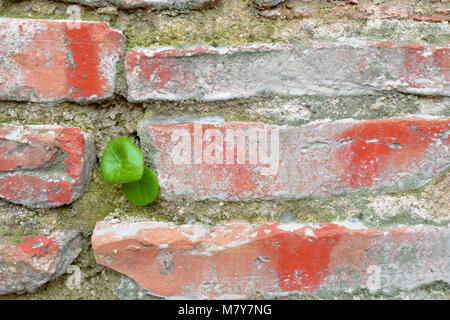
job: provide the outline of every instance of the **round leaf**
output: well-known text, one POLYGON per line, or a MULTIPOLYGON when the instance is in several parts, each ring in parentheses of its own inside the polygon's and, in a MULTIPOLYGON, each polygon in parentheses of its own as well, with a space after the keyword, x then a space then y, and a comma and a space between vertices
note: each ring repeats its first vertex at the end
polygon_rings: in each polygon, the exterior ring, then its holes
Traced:
POLYGON ((122 188, 125 195, 129 201, 138 206, 144 206, 152 202, 156 199, 159 189, 159 185, 156 177, 154 173, 149 168, 145 167, 143 176, 142 176, 141 180, 134 182, 123 184, 122 188))
POLYGON ((124 137, 120 137, 111 141, 106 148, 102 156, 101 167, 102 173, 105 181, 109 183, 126 183, 140 180, 142 177, 144 169, 144 158, 140 149, 133 145, 132 141, 128 138, 124 137))

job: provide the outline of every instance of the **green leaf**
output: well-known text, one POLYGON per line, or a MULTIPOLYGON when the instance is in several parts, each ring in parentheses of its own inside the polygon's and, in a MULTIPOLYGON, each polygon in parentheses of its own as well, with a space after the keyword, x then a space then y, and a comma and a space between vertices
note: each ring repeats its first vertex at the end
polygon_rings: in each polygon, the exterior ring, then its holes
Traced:
POLYGON ((144 169, 144 173, 141 180, 134 182, 123 184, 122 188, 125 195, 129 201, 138 206, 144 206, 152 202, 156 199, 159 189, 159 185, 156 177, 154 173, 149 168, 145 167, 144 169))
POLYGON ((144 158, 140 149, 133 145, 132 141, 128 138, 124 137, 120 137, 111 141, 106 148, 102 156, 101 167, 102 173, 105 181, 109 183, 126 183, 140 180, 142 178, 144 169, 144 158))

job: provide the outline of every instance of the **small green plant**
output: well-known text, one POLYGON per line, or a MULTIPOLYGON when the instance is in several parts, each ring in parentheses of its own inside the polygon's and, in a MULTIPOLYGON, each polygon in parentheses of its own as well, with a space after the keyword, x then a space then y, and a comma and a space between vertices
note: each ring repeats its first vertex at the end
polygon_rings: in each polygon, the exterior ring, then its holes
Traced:
POLYGON ((144 158, 140 149, 134 145, 130 139, 125 137, 120 137, 111 141, 105 149, 102 156, 101 165, 102 174, 105 181, 112 184, 122 184, 122 190, 129 201, 138 206, 145 206, 155 200, 159 190, 159 185, 155 175, 144 163, 144 158))

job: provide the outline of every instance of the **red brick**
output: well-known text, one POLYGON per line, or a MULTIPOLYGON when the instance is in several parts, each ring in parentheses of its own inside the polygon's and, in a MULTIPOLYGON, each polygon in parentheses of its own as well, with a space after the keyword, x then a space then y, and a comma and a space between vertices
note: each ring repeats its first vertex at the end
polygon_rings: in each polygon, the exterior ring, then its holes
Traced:
POLYGON ((333 292, 345 292, 366 288, 373 292, 380 290, 384 292, 407 289, 435 281, 450 281, 448 262, 450 232, 448 228, 441 228, 425 226, 386 228, 382 229, 368 228, 353 223, 309 225, 268 223, 254 224, 238 221, 227 222, 213 227, 198 224, 177 226, 173 223, 148 221, 114 223, 98 222, 92 237, 92 246, 98 263, 131 277, 150 294, 168 298, 205 299, 230 298, 244 298, 247 294, 257 291, 268 294, 282 294, 296 292, 313 292, 323 289, 333 292))
POLYGON ((310 8, 306 7, 296 7, 294 10, 294 16, 298 18, 307 18, 311 16, 313 11, 310 8))
POLYGON ((439 8, 435 8, 428 6, 415 5, 410 3, 394 3, 375 5, 364 5, 364 4, 356 6, 350 4, 350 0, 346 3, 340 2, 334 3, 330 3, 328 8, 329 12, 340 18, 345 18, 351 20, 383 19, 396 19, 403 20, 403 19, 424 21, 441 22, 450 20, 448 10, 439 8))
POLYGON ((381 14, 380 18, 401 18, 406 19, 410 17, 413 13, 415 9, 411 6, 407 4, 401 3, 393 3, 395 4, 390 4, 384 5, 379 8, 380 16, 381 14))
POLYGON ((54 207, 70 203, 80 197, 87 187, 95 157, 93 141, 92 137, 76 128, 53 126, 22 126, 3 124, 0 127, 0 198, 30 207, 54 207))
POLYGON ((306 42, 300 46, 281 44, 257 44, 220 48, 201 46, 193 48, 151 48, 130 50, 126 57, 125 65, 128 88, 128 99, 134 102, 154 99, 181 100, 192 98, 203 100, 220 100, 270 94, 293 96, 321 94, 330 95, 347 95, 370 94, 391 90, 417 94, 449 96, 450 90, 450 70, 434 60, 436 52, 445 51, 444 59, 448 60, 448 46, 418 46, 414 44, 399 45, 389 42, 373 43, 353 40, 345 43, 306 42))
POLYGON ((285 2, 285 0, 252 0, 253 5, 257 8, 261 10, 264 10, 272 8, 280 4, 281 3, 285 2))
POLYGON ((82 238, 77 232, 67 232, 65 233, 57 232, 50 235, 26 236, 18 238, 5 236, 0 236, 0 295, 15 293, 33 292, 43 284, 60 276, 65 273, 67 268, 82 250, 82 238))
POLYGON ((271 19, 277 19, 284 18, 283 12, 281 8, 275 8, 271 9, 268 9, 259 11, 258 14, 263 17, 271 19))
POLYGON ((29 20, 2 18, 0 22, 0 87, 0 99, 22 101, 56 101, 67 100, 81 102, 94 101, 109 98, 113 95, 117 62, 123 53, 125 39, 123 33, 110 29, 106 23, 62 21, 29 20))
POLYGON ((223 117, 214 119, 149 119, 140 123, 138 131, 144 153, 153 163, 160 185, 160 197, 167 199, 185 197, 197 200, 221 200, 234 201, 283 198, 299 198, 337 194, 362 188, 390 190, 418 188, 449 168, 450 162, 450 120, 397 119, 362 121, 348 120, 315 122, 299 127, 269 125, 251 122, 224 122, 223 117), (263 154, 255 147, 249 152, 251 146, 250 135, 259 142, 259 146, 267 146, 269 139, 278 147, 279 157, 274 156, 270 161, 264 161, 263 154), (247 137, 245 145, 238 142, 233 146, 226 144, 227 130, 231 130, 240 137, 247 137), (179 157, 183 143, 187 142, 186 158, 179 157), (257 130, 264 130, 268 136, 256 136, 257 130), (245 148, 245 153, 240 152, 240 161, 237 150, 245 148), (276 142, 277 131, 279 138, 276 142))
POLYGON ((212 7, 220 1, 218 0, 62 0, 64 1, 74 3, 78 3, 84 5, 97 7, 101 7, 113 5, 122 8, 145 8, 149 7, 158 10, 189 10, 207 8, 212 7))
POLYGON ((407 4, 401 3, 397 3, 395 4, 387 4, 376 8, 373 17, 377 18, 388 19, 407 19, 423 21, 431 21, 436 22, 449 21, 448 11, 436 9, 435 12, 444 14, 447 16, 443 16, 434 14, 423 14, 415 13, 414 7, 407 4))

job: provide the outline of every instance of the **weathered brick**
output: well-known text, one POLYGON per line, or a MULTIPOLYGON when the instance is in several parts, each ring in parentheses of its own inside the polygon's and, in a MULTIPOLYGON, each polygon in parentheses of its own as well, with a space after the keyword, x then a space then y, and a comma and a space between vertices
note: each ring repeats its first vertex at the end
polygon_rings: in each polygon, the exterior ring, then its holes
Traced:
POLYGON ((110 29, 106 23, 102 23, 71 21, 54 21, 0 18, 0 99, 5 100, 28 101, 58 101, 65 100, 83 102, 106 99, 113 96, 116 71, 116 63, 123 54, 125 39, 123 33, 110 29))
POLYGON ((314 292, 318 290, 328 290, 332 292, 346 292, 367 288, 372 292, 380 291, 389 292, 399 289, 406 290, 435 281, 450 282, 449 254, 450 232, 448 228, 425 226, 404 226, 380 229, 364 227, 356 223, 310 225, 269 223, 258 224, 236 221, 227 222, 213 227, 197 224, 177 226, 173 223, 148 221, 114 223, 98 222, 92 237, 92 246, 98 263, 129 276, 153 295, 169 298, 205 299, 228 298, 242 298, 255 291, 276 295, 297 292, 314 292))
POLYGON ((188 10, 197 9, 208 8, 213 6, 219 2, 219 0, 62 0, 62 1, 97 7, 102 7, 111 5, 116 6, 120 8, 144 8, 149 7, 158 10, 165 10, 169 9, 176 10, 188 10))
POLYGON ((414 9, 412 6, 405 3, 390 3, 392 4, 387 4, 379 7, 378 10, 377 9, 380 18, 404 18, 404 19, 408 18, 414 13, 414 9))
POLYGON ((281 9, 282 8, 274 8, 272 9, 268 9, 259 11, 258 14, 266 18, 273 19, 279 19, 284 17, 283 12, 281 9))
POLYGON ((450 120, 395 119, 363 121, 347 120, 314 122, 298 127, 270 125, 252 122, 226 122, 220 116, 198 119, 149 119, 139 123, 138 132, 144 154, 155 170, 160 184, 160 197, 167 199, 185 197, 197 200, 219 200, 236 201, 257 199, 298 198, 338 194, 362 188, 377 189, 407 189, 420 187, 450 167, 450 120))
POLYGON ((285 1, 286 0, 252 0, 253 5, 257 8, 263 10, 267 9, 272 8, 285 1))
MULTIPOLYGON (((361 2, 355 1, 334 1, 327 4, 329 12, 341 18, 362 20, 371 19, 402 19, 437 22, 448 21, 450 18, 447 11, 442 8, 438 1, 427 1, 430 3, 420 2, 403 2, 399 1, 391 3, 375 3, 371 1, 365 1, 361 2)), ((314 6, 316 10, 319 9, 321 4, 317 3, 314 6)))
POLYGON ((310 8, 306 7, 296 7, 293 11, 294 16, 298 18, 307 18, 311 16, 312 15, 312 11, 310 8))
POLYGON ((29 236, 18 239, 14 237, 0 236, 0 295, 15 293, 33 292, 39 287, 45 283, 58 277, 65 273, 67 268, 82 250, 82 238, 78 233, 73 231, 64 233, 58 232, 49 235, 29 236))
POLYGON ((306 42, 302 45, 266 44, 239 45, 234 47, 216 48, 205 46, 190 48, 153 48, 135 49, 128 52, 125 64, 128 87, 128 100, 133 101, 144 101, 152 99, 179 100, 194 98, 202 100, 219 100, 271 94, 293 96, 317 94, 324 95, 342 95, 373 94, 380 91, 393 90, 416 94, 449 96, 450 90, 449 46, 425 46, 415 44, 399 45, 388 42, 374 43, 353 40, 345 43, 306 42))
POLYGON ((0 198, 32 208, 45 208, 59 206, 70 203, 80 197, 87 187, 95 159, 93 139, 90 135, 75 128, 56 126, 22 126, 7 124, 0 124, 0 198))
POLYGON ((403 3, 392 3, 390 4, 383 5, 374 9, 375 12, 371 16, 371 18, 378 18, 387 19, 391 18, 400 19, 409 19, 423 21, 432 21, 436 22, 449 21, 450 19, 448 12, 442 11, 438 9, 434 9, 436 14, 421 14, 417 13, 413 6, 403 3), (445 14, 443 15, 439 14, 445 14))

